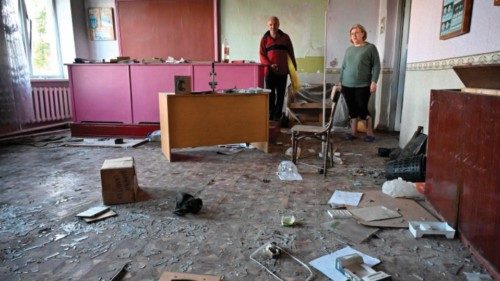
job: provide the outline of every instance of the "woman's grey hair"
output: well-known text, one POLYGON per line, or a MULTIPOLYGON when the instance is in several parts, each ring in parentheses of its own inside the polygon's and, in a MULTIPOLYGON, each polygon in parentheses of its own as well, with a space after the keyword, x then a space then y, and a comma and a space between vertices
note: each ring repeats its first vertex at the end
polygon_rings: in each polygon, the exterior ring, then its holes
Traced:
MULTIPOLYGON (((365 27, 360 24, 356 24, 352 26, 349 31, 349 35, 351 33, 353 29, 359 29, 363 34, 363 40, 365 41, 367 38, 367 33, 365 27)), ((352 40, 350 40, 351 42, 352 44, 352 40)))

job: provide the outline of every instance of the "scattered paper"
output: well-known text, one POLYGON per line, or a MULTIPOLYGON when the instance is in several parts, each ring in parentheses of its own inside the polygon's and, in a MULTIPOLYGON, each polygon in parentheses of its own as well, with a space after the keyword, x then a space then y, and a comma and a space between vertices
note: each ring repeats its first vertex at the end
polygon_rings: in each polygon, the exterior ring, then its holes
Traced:
POLYGON ((349 192, 336 190, 328 202, 330 204, 340 205, 344 205, 357 206, 359 203, 363 194, 364 193, 354 192, 349 192))
POLYGON ((349 279, 334 267, 336 258, 347 255, 357 253, 363 257, 363 262, 369 266, 372 267, 380 263, 380 260, 367 255, 360 252, 348 246, 342 249, 316 259, 310 262, 309 264, 314 267, 328 277, 334 281, 345 281, 349 279))
POLYGON ((109 210, 106 212, 101 214, 94 217, 86 218, 82 218, 88 223, 97 221, 101 220, 118 215, 114 212, 115 211, 109 210))
POLYGON ((85 211, 77 214, 76 216, 79 217, 87 218, 96 216, 105 212, 110 208, 106 206, 99 206, 97 207, 92 207, 85 211))

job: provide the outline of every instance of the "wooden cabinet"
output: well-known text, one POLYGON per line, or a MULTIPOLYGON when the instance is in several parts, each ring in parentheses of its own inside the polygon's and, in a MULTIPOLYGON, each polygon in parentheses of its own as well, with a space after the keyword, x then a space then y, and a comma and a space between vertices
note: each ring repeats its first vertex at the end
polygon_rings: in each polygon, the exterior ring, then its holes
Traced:
MULTIPOLYGON (((159 123, 159 115, 158 92, 175 92, 174 76, 191 76, 191 88, 195 91, 206 91, 211 89, 209 85, 211 68, 211 63, 191 63, 189 64, 69 64, 68 68, 74 113, 74 122, 79 123, 107 123, 130 124, 159 123)), ((229 64, 215 63, 216 80, 218 84, 217 89, 264 87, 263 66, 255 63, 233 63, 229 64)))
POLYGON ((500 269, 500 243, 498 239, 500 235, 500 158, 500 96, 478 94, 449 90, 431 90, 426 177, 426 184, 429 188, 426 194, 427 198, 446 221, 458 229, 462 239, 471 246, 473 252, 477 253, 489 269, 498 273, 500 269))
POLYGON ((131 109, 132 105, 130 85, 129 66, 116 64, 97 64, 93 65, 79 64, 75 64, 68 67, 70 87, 72 95, 74 118, 74 122, 95 122, 118 123, 132 123, 133 121, 131 109))
POLYGON ((250 143, 261 150, 268 152, 268 135, 269 131, 268 110, 268 93, 244 94, 216 94, 194 95, 188 94, 176 95, 172 93, 159 93, 161 123, 161 144, 162 150, 167 160, 172 161, 171 150, 175 148, 179 148, 237 143, 250 143))
POLYGON ((192 76, 192 65, 177 64, 179 65, 131 65, 130 68, 132 102, 132 109, 134 124, 145 123, 159 122, 158 92, 175 92, 174 77, 177 76, 192 76))

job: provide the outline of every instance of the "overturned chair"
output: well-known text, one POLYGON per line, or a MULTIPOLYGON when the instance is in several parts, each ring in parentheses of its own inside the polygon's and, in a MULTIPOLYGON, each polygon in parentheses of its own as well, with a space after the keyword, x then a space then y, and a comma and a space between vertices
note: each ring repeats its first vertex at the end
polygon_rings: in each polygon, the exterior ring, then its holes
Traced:
POLYGON ((292 162, 296 164, 297 162, 297 153, 299 141, 305 138, 310 138, 315 139, 321 141, 323 150, 323 166, 322 171, 325 177, 327 173, 328 165, 333 166, 333 144, 331 138, 331 131, 333 127, 333 119, 340 93, 337 86, 333 86, 330 97, 331 101, 331 107, 329 119, 328 123, 323 126, 307 125, 295 125, 291 128, 292 136, 292 162), (330 164, 328 161, 330 158, 330 164))

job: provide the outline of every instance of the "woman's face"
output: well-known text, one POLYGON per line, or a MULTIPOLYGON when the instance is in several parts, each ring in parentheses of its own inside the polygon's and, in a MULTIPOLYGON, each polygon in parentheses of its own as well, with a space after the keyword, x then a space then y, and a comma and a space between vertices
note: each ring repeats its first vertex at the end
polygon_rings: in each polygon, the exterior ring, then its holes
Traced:
POLYGON ((364 34, 359 28, 355 28, 350 31, 350 37, 351 41, 354 45, 358 45, 363 43, 364 41, 363 36, 364 38, 364 34))

